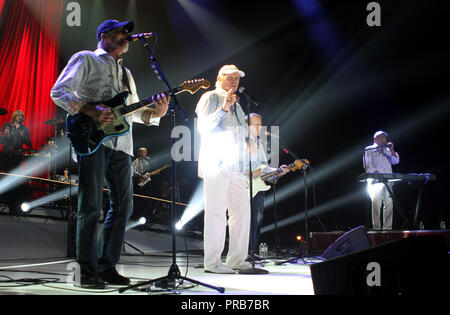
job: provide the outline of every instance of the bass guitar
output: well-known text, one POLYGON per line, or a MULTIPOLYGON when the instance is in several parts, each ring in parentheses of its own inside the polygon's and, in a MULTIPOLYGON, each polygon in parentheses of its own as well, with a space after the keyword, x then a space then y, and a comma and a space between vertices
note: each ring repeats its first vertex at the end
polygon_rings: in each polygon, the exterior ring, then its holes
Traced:
MULTIPOLYGON (((76 153, 81 156, 87 156, 95 153, 105 140, 112 137, 117 137, 125 134, 129 132, 130 126, 126 120, 125 117, 140 109, 145 106, 151 108, 155 108, 154 102, 155 96, 150 97, 130 105, 125 105, 125 101, 129 95, 129 91, 125 91, 106 101, 97 102, 91 104, 103 104, 111 108, 114 115, 114 121, 109 124, 102 124, 96 121, 86 114, 80 113, 73 115, 67 115, 66 121, 67 131, 67 135, 71 142, 76 153)), ((196 93, 200 89, 206 89, 210 87, 210 81, 203 79, 190 80, 185 81, 173 90, 174 95, 186 91, 192 94, 196 93)), ((165 92, 166 96, 170 93, 165 92)))

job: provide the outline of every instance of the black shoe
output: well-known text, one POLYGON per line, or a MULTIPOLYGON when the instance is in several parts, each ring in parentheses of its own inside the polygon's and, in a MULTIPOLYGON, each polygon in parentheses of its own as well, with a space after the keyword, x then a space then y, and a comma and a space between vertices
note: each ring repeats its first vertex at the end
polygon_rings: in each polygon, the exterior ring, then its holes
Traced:
MULTIPOLYGON (((263 258, 255 254, 254 255, 254 261, 257 262, 261 262, 265 260, 265 258, 263 258)), ((252 259, 251 255, 248 255, 247 259, 244 261, 248 262, 251 262, 252 260, 252 259)))
POLYGON ((75 280, 74 285, 77 287, 91 289, 104 289, 106 285, 104 281, 100 278, 98 274, 90 269, 85 268, 81 268, 79 278, 75 280))
POLYGON ((130 283, 130 279, 125 277, 121 276, 114 267, 111 267, 99 273, 100 278, 105 282, 106 282, 111 285, 129 285, 130 283))

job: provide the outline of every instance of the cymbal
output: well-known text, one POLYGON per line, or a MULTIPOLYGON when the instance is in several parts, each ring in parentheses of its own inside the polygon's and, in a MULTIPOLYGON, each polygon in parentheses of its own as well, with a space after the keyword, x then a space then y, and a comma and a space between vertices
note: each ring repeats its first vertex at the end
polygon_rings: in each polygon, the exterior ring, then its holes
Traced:
POLYGON ((55 125, 61 123, 65 122, 64 121, 64 119, 60 118, 54 118, 49 120, 48 120, 44 122, 44 124, 49 125, 55 125))
POLYGON ((8 112, 6 109, 0 107, 0 115, 6 115, 8 112))

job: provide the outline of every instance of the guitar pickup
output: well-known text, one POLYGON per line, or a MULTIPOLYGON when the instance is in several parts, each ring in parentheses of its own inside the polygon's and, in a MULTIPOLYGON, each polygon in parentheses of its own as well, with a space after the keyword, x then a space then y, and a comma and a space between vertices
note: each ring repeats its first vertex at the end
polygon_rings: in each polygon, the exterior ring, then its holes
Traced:
POLYGON ((118 125, 114 127, 115 131, 119 132, 124 129, 125 126, 123 124, 119 124, 121 125, 118 125))

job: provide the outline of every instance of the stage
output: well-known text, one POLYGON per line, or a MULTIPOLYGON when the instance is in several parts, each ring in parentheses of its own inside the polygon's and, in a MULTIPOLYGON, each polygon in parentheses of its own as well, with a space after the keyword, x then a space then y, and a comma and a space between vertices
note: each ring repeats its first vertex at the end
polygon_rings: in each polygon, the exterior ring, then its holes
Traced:
MULTIPOLYGON (((301 263, 289 263, 282 265, 275 265, 276 260, 268 260, 262 267, 270 273, 263 275, 224 275, 203 273, 203 262, 202 239, 198 237, 186 236, 177 236, 177 256, 176 261, 182 275, 207 284, 226 288, 224 294, 202 286, 192 286, 187 280, 176 291, 167 291, 157 287, 150 288, 156 292, 147 292, 148 286, 144 286, 142 291, 130 290, 123 293, 118 292, 119 287, 108 287, 104 290, 89 290, 77 288, 72 284, 71 269, 75 261, 66 257, 66 222, 47 218, 25 217, 13 217, 3 214, 0 218, 0 280, 31 278, 36 279, 48 279, 49 283, 29 285, 27 282, 0 283, 0 294, 63 295, 115 294, 130 295, 140 294, 223 295, 308 295, 314 294, 310 269, 308 264, 301 263)), ((172 263, 171 248, 171 235, 161 227, 147 230, 130 229, 126 234, 124 252, 117 268, 120 273, 131 278, 133 283, 154 279, 166 276, 172 263)))
MULTIPOLYGON (((214 289, 198 285, 194 285, 188 281, 177 283, 177 288, 164 289, 162 285, 149 285, 119 293, 119 287, 109 286, 102 290, 90 290, 78 288, 73 285, 73 275, 72 268, 75 264, 74 259, 68 259, 66 253, 67 225, 65 221, 39 217, 14 217, 2 213, 0 220, 0 289, 0 295, 155 295, 239 296, 290 295, 315 295, 311 266, 323 261, 319 256, 285 262, 296 257, 285 251, 284 255, 276 257, 270 250, 268 259, 255 267, 264 269, 269 272, 264 275, 246 275, 240 274, 228 275, 203 273, 203 264, 202 238, 193 234, 179 235, 176 240, 177 246, 176 262, 180 270, 181 275, 216 287, 223 287, 226 292, 220 293, 214 289)), ((121 260, 117 267, 119 273, 131 278, 133 284, 166 276, 172 263, 171 236, 162 226, 149 229, 129 229, 126 234, 126 242, 121 260)), ((392 243, 400 238, 433 235, 443 235, 448 244, 450 230, 444 231, 368 231, 367 235, 373 246, 392 243)), ((344 232, 313 233, 311 235, 311 253, 321 253, 327 246, 327 242, 342 236, 344 232)))
MULTIPOLYGON (((0 261, 0 275, 10 277, 14 279, 27 278, 38 278, 49 279, 49 283, 26 286, 22 286, 18 283, 10 284, 17 287, 0 287, 0 295, 10 294, 37 295, 89 295, 93 294, 108 295, 152 295, 156 294, 205 295, 310 295, 314 294, 309 265, 302 264, 289 264, 281 266, 276 266, 269 262, 263 268, 270 272, 265 275, 243 275, 239 274, 231 275, 210 274, 204 273, 203 268, 198 268, 201 266, 203 257, 198 255, 177 254, 177 263, 183 276, 211 285, 225 288, 225 292, 222 294, 215 290, 197 285, 192 287, 192 283, 185 281, 177 290, 166 290, 153 286, 147 292, 149 286, 144 286, 139 290, 130 290, 123 293, 118 292, 119 287, 109 286, 102 290, 90 290, 78 288, 71 283, 69 269, 73 264, 73 260, 65 259, 28 259, 8 261, 0 261)), ((138 255, 123 255, 117 268, 120 273, 132 279, 132 283, 154 279, 166 276, 172 261, 171 255, 167 253, 160 254, 138 255)))

